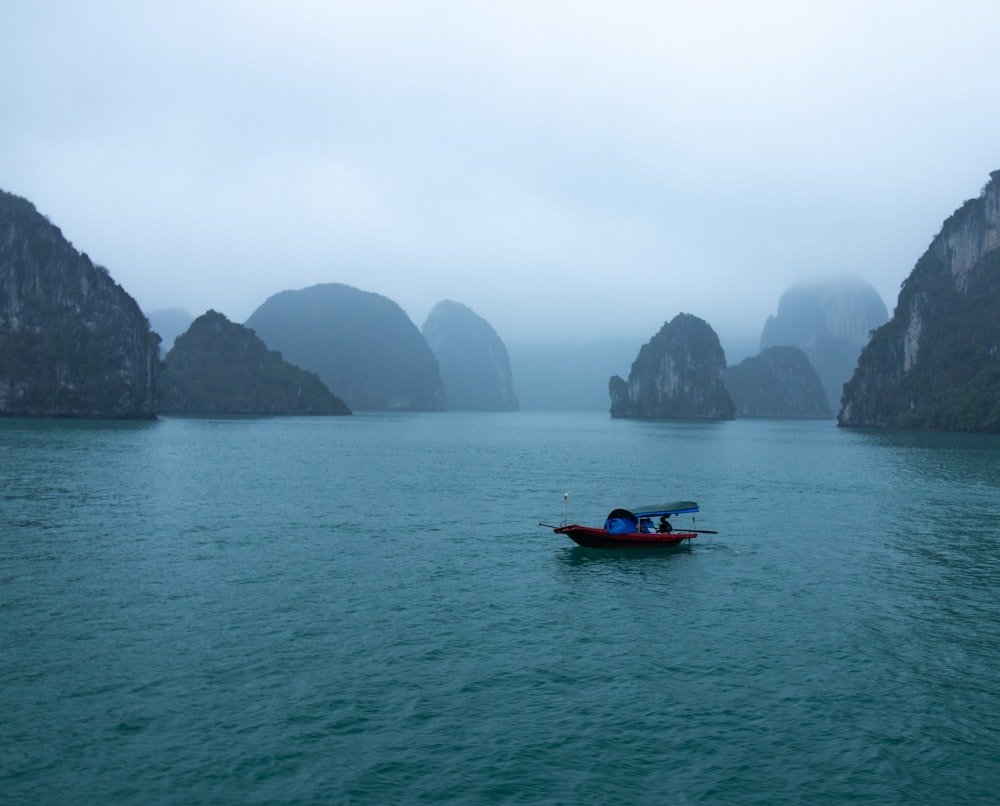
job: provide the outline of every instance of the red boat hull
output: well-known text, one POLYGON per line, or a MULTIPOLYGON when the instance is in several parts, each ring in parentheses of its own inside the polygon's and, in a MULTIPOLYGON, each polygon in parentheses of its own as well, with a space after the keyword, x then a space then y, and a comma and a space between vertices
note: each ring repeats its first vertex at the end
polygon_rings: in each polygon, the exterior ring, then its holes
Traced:
POLYGON ((589 548, 643 548, 676 547, 686 540, 690 540, 697 537, 697 533, 685 532, 647 533, 630 533, 614 534, 602 529, 580 526, 576 524, 553 528, 555 533, 564 534, 580 545, 589 548))

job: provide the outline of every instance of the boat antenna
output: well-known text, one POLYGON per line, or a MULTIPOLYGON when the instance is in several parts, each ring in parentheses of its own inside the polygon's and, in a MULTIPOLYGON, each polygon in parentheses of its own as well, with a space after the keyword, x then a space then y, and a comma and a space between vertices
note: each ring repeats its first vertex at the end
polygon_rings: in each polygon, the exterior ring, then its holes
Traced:
POLYGON ((568 503, 569 493, 565 492, 563 496, 564 500, 564 516, 563 525, 566 525, 568 522, 568 503))

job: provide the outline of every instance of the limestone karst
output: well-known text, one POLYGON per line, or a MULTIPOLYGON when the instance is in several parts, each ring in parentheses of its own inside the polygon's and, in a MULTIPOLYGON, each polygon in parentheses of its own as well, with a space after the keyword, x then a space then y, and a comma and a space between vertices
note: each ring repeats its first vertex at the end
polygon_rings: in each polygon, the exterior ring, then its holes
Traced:
POLYGON ((1000 433, 1000 171, 994 171, 978 198, 968 200, 945 221, 940 231, 902 285, 892 319, 877 330, 859 358, 858 367, 845 388, 838 424, 849 426, 1000 433))
POLYGON ((690 314, 681 313, 665 324, 649 342, 641 347, 626 381, 617 375, 610 378, 611 416, 623 418, 664 418, 734 419, 735 407, 721 377, 726 365, 724 353, 716 333, 704 320, 690 314))
POLYGON ((779 299, 777 315, 768 317, 760 339, 761 350, 776 346, 797 347, 804 352, 815 369, 825 390, 831 412, 839 410, 844 385, 851 377, 862 349, 868 342, 872 331, 887 320, 888 314, 884 303, 871 283, 849 274, 840 273, 798 282, 786 290, 779 299))
POLYGON ((520 407, 515 394, 510 359, 505 345, 491 325, 468 307, 458 302, 444 300, 435 305, 421 328, 423 334, 440 367, 448 410, 513 411, 520 407))
POLYGON ((736 417, 769 418, 825 418, 832 419, 833 415, 828 402, 826 393, 815 370, 804 352, 797 347, 774 347, 763 350, 759 355, 745 359, 737 365, 726 368, 723 373, 724 382, 734 402, 736 417))
POLYGON ((398 304, 384 296, 338 283, 328 283, 275 294, 257 308, 245 323, 272 349, 281 352, 287 361, 318 374, 329 389, 355 411, 372 410, 438 411, 445 409, 445 395, 438 364, 420 331, 398 304))
POLYGON ((164 362, 160 380, 159 412, 177 414, 312 415, 345 415, 351 413, 347 406, 327 389, 317 375, 289 364, 279 353, 270 350, 252 331, 227 319, 223 314, 211 310, 196 319, 186 331, 177 337, 164 362))
POLYGON ((113 280, 107 269, 94 264, 86 254, 78 252, 48 220, 27 200, 0 190, 0 416, 98 418, 154 418, 159 365, 159 340, 135 300, 113 280))

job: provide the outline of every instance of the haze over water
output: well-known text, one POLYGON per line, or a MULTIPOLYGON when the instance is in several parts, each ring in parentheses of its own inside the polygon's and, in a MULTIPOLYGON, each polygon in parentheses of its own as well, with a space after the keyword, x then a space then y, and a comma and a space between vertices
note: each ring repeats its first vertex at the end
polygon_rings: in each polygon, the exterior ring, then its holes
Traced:
POLYGON ((1000 784, 1000 675, 996 626, 1000 618, 1000 565, 997 548, 998 438, 844 431, 827 421, 641 422, 610 420, 604 413, 519 413, 511 414, 369 414, 327 419, 163 419, 153 424, 0 420, 0 801, 6 803, 650 803, 989 803, 1000 784), (719 531, 670 553, 586 551, 536 524, 562 522, 566 491, 569 520, 598 524, 611 508, 688 497, 703 505, 695 527, 719 531))

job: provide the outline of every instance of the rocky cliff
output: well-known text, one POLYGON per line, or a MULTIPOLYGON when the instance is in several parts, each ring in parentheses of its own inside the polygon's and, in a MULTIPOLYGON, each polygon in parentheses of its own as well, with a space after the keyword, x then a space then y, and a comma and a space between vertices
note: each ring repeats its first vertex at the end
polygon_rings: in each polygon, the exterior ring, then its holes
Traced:
POLYGON ((611 416, 627 418, 679 418, 734 419, 734 404, 720 377, 727 363, 717 335, 705 321, 692 315, 681 313, 668 323, 646 344, 642 346, 632 366, 627 383, 617 375, 610 378, 611 416))
POLYGON ((245 323, 272 349, 277 350, 291 363, 317 373, 330 390, 341 398, 354 410, 388 410, 439 411, 445 408, 445 396, 438 365, 423 336, 399 305, 384 296, 332 282, 294 291, 283 291, 266 300, 245 323))
POLYGON ((798 283, 787 289, 780 299, 776 316, 768 317, 762 332, 760 344, 761 350, 774 346, 790 346, 802 349, 815 369, 827 394, 831 412, 839 410, 843 387, 853 373, 858 357, 874 329, 886 322, 888 315, 885 305, 875 288, 866 281, 848 274, 838 274, 798 283))
POLYGON ((861 355, 856 372, 846 386, 838 423, 850 426, 1000 433, 1000 222, 1000 171, 995 171, 979 197, 965 202, 945 223, 902 286, 892 319, 877 330, 861 355))
POLYGON ((739 364, 724 370, 723 379, 735 405, 736 417, 763 418, 832 418, 833 414, 821 381, 805 353, 796 347, 771 347, 764 350, 757 356, 746 359, 739 364))
POLYGON ((345 415, 352 413, 345 403, 330 392, 315 373, 308 372, 286 362, 279 353, 271 351, 251 330, 231 322, 221 313, 210 311, 194 321, 186 332, 177 337, 173 347, 167 354, 161 374, 159 411, 164 414, 345 415))
POLYGON ((86 254, 78 253, 59 231, 25 199, 0 191, 0 415, 17 416, 97 418, 154 418, 159 366, 158 336, 154 334, 135 300, 113 281, 106 269, 94 265, 86 254))
POLYGON ((520 407, 514 391, 510 360, 506 346, 490 324, 466 306, 456 302, 445 300, 437 304, 431 311, 421 329, 424 336, 439 365, 444 387, 447 408, 451 410, 514 411, 520 407))

